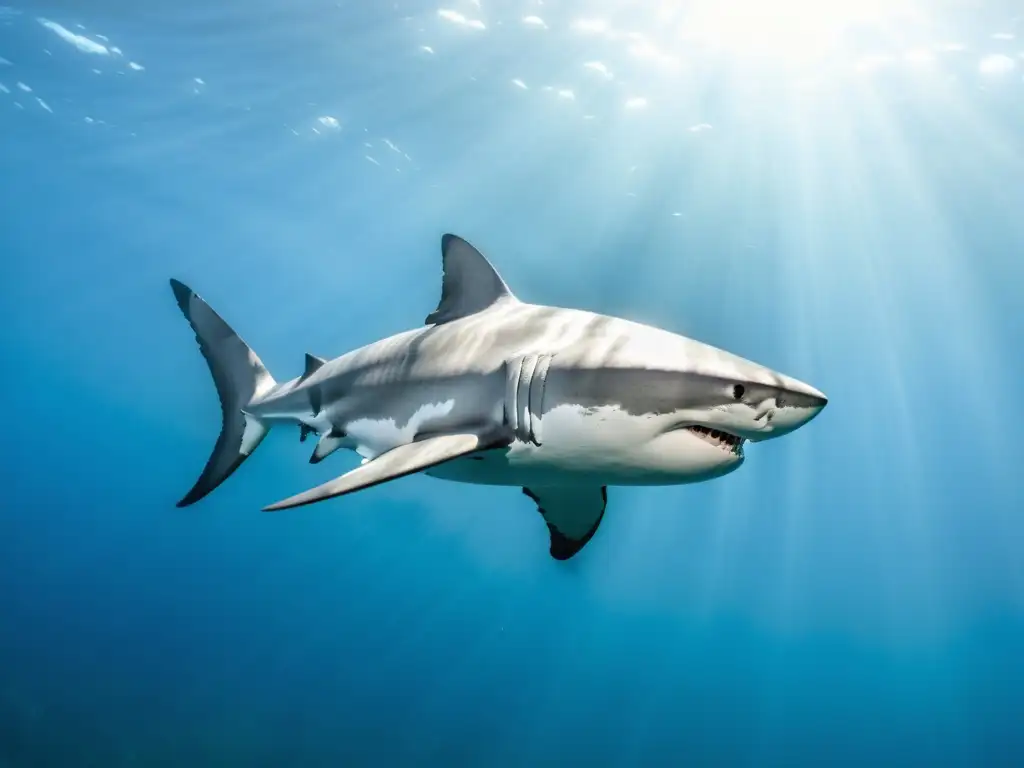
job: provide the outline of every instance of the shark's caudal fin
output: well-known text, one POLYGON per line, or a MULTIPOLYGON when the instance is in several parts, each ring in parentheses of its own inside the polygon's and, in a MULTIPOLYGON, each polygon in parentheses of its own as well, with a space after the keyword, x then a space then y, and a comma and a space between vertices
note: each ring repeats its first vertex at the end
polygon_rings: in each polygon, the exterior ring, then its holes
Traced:
POLYGON ((274 387, 276 383, 259 358, 206 302, 181 282, 172 279, 170 283, 178 304, 194 331, 215 383, 222 410, 222 428, 214 449, 204 469, 192 489, 177 503, 178 507, 188 506, 202 499, 230 476, 257 447, 270 429, 267 425, 243 411, 251 402, 274 387))

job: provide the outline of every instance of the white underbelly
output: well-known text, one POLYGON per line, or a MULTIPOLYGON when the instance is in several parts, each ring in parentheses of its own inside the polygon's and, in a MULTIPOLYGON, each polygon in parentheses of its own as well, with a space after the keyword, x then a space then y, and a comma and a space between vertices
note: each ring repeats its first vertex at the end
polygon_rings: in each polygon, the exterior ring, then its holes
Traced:
POLYGON ((535 487, 549 485, 653 486, 686 484, 707 481, 737 469, 742 459, 727 463, 704 464, 700 469, 670 472, 639 468, 628 465, 566 468, 558 464, 539 462, 526 463, 510 461, 507 450, 499 449, 447 462, 425 471, 426 475, 449 481, 483 485, 535 487))
POLYGON ((516 440, 508 448, 486 451, 446 463, 427 471, 433 477, 478 484, 506 485, 582 484, 619 485, 671 485, 704 481, 731 472, 742 463, 742 458, 729 455, 720 448, 708 444, 686 431, 666 431, 666 418, 633 416, 613 407, 586 409, 567 404, 547 412, 535 430, 540 444, 516 440))
POLYGON ((423 404, 410 419, 400 426, 391 418, 356 418, 343 423, 342 428, 345 435, 344 446, 353 450, 365 458, 372 459, 396 447, 413 441, 419 432, 441 421, 451 412, 454 405, 454 398, 441 402, 423 404))

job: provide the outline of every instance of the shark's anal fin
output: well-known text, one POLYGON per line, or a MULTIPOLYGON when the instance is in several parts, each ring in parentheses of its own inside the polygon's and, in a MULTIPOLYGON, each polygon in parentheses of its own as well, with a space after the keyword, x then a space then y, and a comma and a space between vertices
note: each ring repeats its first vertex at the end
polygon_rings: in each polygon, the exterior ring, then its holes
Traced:
POLYGON ((310 490, 265 507, 263 511, 274 511, 313 503, 349 493, 418 472, 486 447, 477 434, 449 434, 431 437, 394 448, 341 476, 310 490))
POLYGON ((426 318, 425 324, 442 324, 471 315, 486 309, 502 299, 516 301, 508 287, 496 270, 478 250, 462 238, 446 233, 442 238, 442 252, 443 268, 442 295, 437 309, 426 318))
POLYGON ((345 433, 337 430, 333 430, 322 435, 319 440, 310 458, 309 462, 312 464, 318 463, 342 446, 345 433))
POLYGON ((603 486, 541 486, 522 489, 524 494, 531 498, 537 505, 548 526, 550 535, 550 553, 556 560, 567 560, 579 552, 594 536, 603 518, 607 503, 607 488, 603 486))

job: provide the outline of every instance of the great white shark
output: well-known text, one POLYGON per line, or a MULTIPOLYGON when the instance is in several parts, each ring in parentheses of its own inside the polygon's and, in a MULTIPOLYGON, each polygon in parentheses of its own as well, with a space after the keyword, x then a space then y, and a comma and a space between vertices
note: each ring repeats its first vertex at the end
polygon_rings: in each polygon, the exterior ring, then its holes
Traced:
POLYGON ((302 441, 311 433, 319 437, 310 461, 315 464, 342 447, 362 456, 361 465, 319 486, 263 508, 269 511, 315 503, 419 472, 456 482, 519 487, 533 501, 549 527, 551 556, 563 561, 578 553, 596 533, 607 506, 607 486, 675 485, 706 481, 735 471, 744 463, 744 444, 787 435, 816 417, 828 402, 824 394, 810 385, 714 347, 662 329, 611 316, 521 302, 481 252, 459 236, 442 236, 443 277, 440 302, 421 327, 375 342, 328 361, 307 353, 303 375, 279 384, 249 346, 204 300, 181 282, 170 280, 177 303, 193 328, 216 385, 222 412, 222 431, 200 477, 177 506, 191 506, 219 486, 249 457, 275 424, 298 425, 302 441))

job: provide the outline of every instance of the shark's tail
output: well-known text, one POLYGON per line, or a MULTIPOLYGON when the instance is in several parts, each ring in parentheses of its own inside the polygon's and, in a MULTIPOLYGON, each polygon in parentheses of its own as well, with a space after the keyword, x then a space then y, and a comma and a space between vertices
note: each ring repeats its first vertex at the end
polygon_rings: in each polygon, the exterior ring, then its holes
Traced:
POLYGON ((206 496, 231 475, 257 447, 269 430, 269 426, 245 411, 248 405, 274 387, 276 383, 259 358, 248 346, 206 302, 181 282, 171 279, 171 286, 178 304, 194 331, 215 383, 220 401, 223 421, 220 434, 209 460, 192 489, 177 504, 178 508, 190 505, 206 496))

